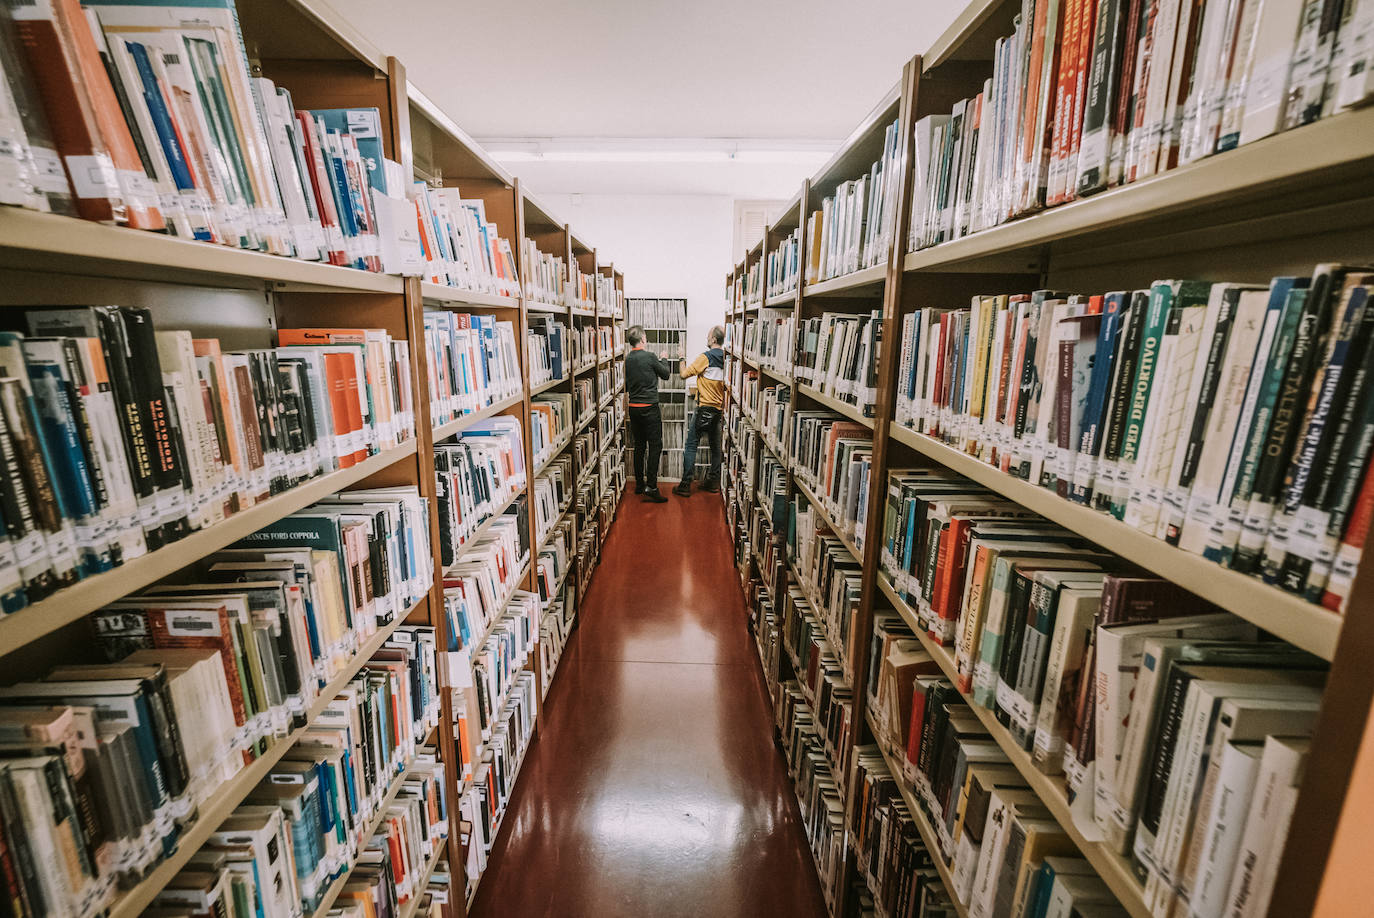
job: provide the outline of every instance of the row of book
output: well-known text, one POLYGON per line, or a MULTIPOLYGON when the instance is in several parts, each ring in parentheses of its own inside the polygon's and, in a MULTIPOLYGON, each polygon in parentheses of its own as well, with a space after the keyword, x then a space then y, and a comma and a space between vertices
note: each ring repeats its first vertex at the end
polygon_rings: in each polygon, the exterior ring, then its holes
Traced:
POLYGON ((509 241, 502 236, 497 225, 487 220, 484 199, 463 199, 457 186, 434 188, 420 181, 410 186, 410 196, 413 200, 423 268, 419 275, 431 283, 470 291, 509 296, 518 295, 514 257, 509 241))
POLYGON ((624 318, 625 298, 623 292, 619 290, 613 277, 598 273, 595 277, 595 286, 597 307, 601 316, 610 315, 615 318, 624 318))
POLYGON ((832 908, 838 894, 840 878, 846 854, 844 839, 844 797, 821 731, 803 691, 796 681, 788 680, 780 685, 776 722, 788 768, 797 796, 809 847, 815 861, 824 896, 832 908))
POLYGON ((563 257, 543 252, 532 239, 526 238, 523 241, 522 264, 525 272, 524 283, 525 296, 540 302, 555 305, 564 305, 567 286, 567 274, 563 257))
POLYGON ((598 280, 602 277, 596 272, 584 273, 576 261, 572 266, 572 276, 570 290, 571 305, 575 308, 586 310, 593 310, 597 308, 596 296, 598 291, 598 280))
MULTIPOLYGON (((784 496, 775 492, 773 519, 776 527, 785 531, 789 562, 796 576, 797 584, 809 601, 828 639, 837 649, 846 674, 852 673, 853 630, 857 623, 860 564, 831 530, 821 514, 804 496, 799 495, 789 504, 784 496)), ((786 606, 786 597, 780 594, 781 603, 786 606)))
MULTIPOLYGON (((278 806, 268 779, 247 794, 245 809, 259 803, 267 824, 298 833, 308 847, 281 846, 289 886, 279 892, 294 909, 307 902, 323 878, 338 876, 357 849, 363 826, 378 802, 368 791, 377 777, 412 753, 423 725, 438 722, 437 672, 432 629, 397 631, 310 722, 281 696, 276 679, 295 671, 290 647, 266 648, 271 628, 295 627, 278 608, 266 607, 272 621, 262 627, 248 621, 248 603, 272 598, 269 585, 223 569, 216 565, 220 582, 191 590, 189 600, 172 594, 129 601, 130 608, 101 613, 98 644, 112 663, 60 665, 39 681, 18 683, 0 691, 0 727, 9 750, 0 768, 0 820, 3 824, 8 899, 24 914, 94 915, 176 848, 176 837, 271 734, 245 722, 245 702, 277 705, 257 712, 263 718, 281 710, 297 724, 289 739, 279 734, 274 741, 293 743, 273 772, 290 771, 312 783, 348 781, 354 790, 331 797, 332 812, 307 819, 278 806), (253 647, 282 653, 286 665, 252 666, 268 658, 253 647)), ((338 589, 341 573, 331 567, 323 572, 338 589)), ((212 847, 231 829, 232 816, 212 839, 212 847)), ((268 581, 285 596, 281 581, 268 581)))
POLYGON ((490 315, 456 313, 445 310, 424 310, 423 321, 432 424, 443 424, 520 394, 523 389, 518 343, 513 322, 490 315))
POLYGON ((1337 0, 1288 0, 1272 3, 1242 3, 1214 0, 1196 3, 1160 3, 1153 0, 1050 0, 1024 4, 1012 35, 996 41, 992 74, 978 95, 955 104, 950 114, 924 117, 916 125, 911 248, 921 248, 994 226, 1017 216, 1142 179, 1359 105, 1374 95, 1368 34, 1373 15, 1359 4, 1337 0))
POLYGON ((133 306, 30 310, 25 315, 30 334, 0 332, 0 505, 7 537, 0 545, 0 608, 10 613, 82 578, 101 573, 229 517, 309 479, 355 463, 414 436, 408 347, 379 331, 360 329, 281 329, 278 348, 223 353, 217 339, 194 339, 188 331, 156 331, 149 310, 133 306))
POLYGON ((848 748, 848 739, 853 726, 853 692, 844 667, 842 653, 828 638, 809 603, 800 591, 782 592, 781 630, 784 646, 789 656, 796 683, 809 707, 832 769, 839 770, 840 750, 848 748))
POLYGON ((17 178, 6 184, 19 193, 6 200, 43 210, 72 211, 88 219, 171 233, 186 238, 380 271, 379 204, 389 185, 381 154, 381 121, 376 109, 297 110, 288 92, 251 73, 233 2, 215 3, 194 20, 168 24, 164 7, 154 3, 78 3, 73 0, 48 0, 11 8, 3 20, 7 106, 3 130, 16 152, 17 178))
POLYGON ((565 445, 573 427, 572 395, 564 392, 546 392, 531 400, 531 436, 532 448, 537 466, 559 451, 565 445))
POLYGON ((540 625, 540 653, 541 697, 546 697, 569 640, 573 626, 570 599, 561 596, 550 604, 548 612, 544 615, 540 625))
POLYGON ((593 379, 589 378, 574 379, 573 386, 573 391, 576 419, 575 424, 579 429, 589 420, 596 410, 597 402, 593 379))
POLYGON ((491 739, 484 744, 482 757, 474 771, 471 785, 461 797, 459 811, 466 828, 467 859, 465 872, 470 895, 480 881, 511 795, 533 730, 538 700, 538 686, 533 671, 523 671, 516 676, 513 687, 491 730, 491 739))
POLYGON ((861 408, 866 417, 872 415, 876 401, 876 359, 881 331, 881 314, 876 311, 871 313, 853 314, 827 312, 820 316, 802 320, 797 333, 797 350, 792 372, 797 382, 807 384, 828 395, 861 408))
POLYGON ((1277 277, 1267 285, 1161 279, 1146 289, 1087 296, 1040 291, 1027 295, 976 297, 968 310, 919 310, 903 320, 896 421, 1082 504, 1094 507, 1181 548, 1265 580, 1337 611, 1344 607, 1374 510, 1374 476, 1367 475, 1374 418, 1374 391, 1367 380, 1374 314, 1366 305, 1374 272, 1324 263, 1309 277, 1277 277))
MULTIPOLYGON (((155 899, 150 913, 167 918, 190 918, 210 914, 234 918, 299 913, 300 907, 291 896, 296 892, 290 853, 288 827, 281 825, 278 811, 259 806, 252 814, 232 816, 213 842, 196 853, 187 867, 171 879, 155 899)), ((376 831, 360 850, 351 872, 339 888, 328 913, 336 918, 376 918, 396 914, 415 897, 447 895, 438 888, 448 881, 446 874, 434 873, 426 884, 426 862, 442 849, 446 819, 443 794, 442 768, 432 750, 421 750, 392 803, 380 815, 376 831)), ((415 914, 437 914, 433 909, 415 914)))
POLYGON ((745 308, 757 308, 762 302, 764 297, 765 281, 765 266, 764 259, 756 260, 746 271, 741 288, 742 303, 745 308))
MULTIPOLYGON (((925 843, 915 820, 900 792, 899 779, 892 775, 879 748, 871 745, 857 747, 854 753, 853 779, 856 801, 850 815, 850 824, 858 867, 863 877, 868 897, 861 901, 861 914, 883 915, 887 918, 952 918, 958 914, 936 866, 935 855, 925 843)), ((1068 913, 1047 912, 1044 917, 1067 918, 1068 913)), ((1041 915, 1039 911, 1028 911, 1027 918, 1041 915)))
POLYGON ((486 531, 469 544, 455 563, 445 569, 443 577, 445 613, 449 624, 450 652, 472 647, 487 633, 504 612, 508 599, 516 590, 530 559, 527 497, 521 494, 504 513, 492 520, 486 531))
POLYGON ((790 435, 787 444, 787 457, 792 463, 793 475, 820 501, 828 519, 839 535, 854 542, 860 550, 867 513, 869 481, 872 461, 872 430, 862 424, 846 420, 826 411, 795 410, 790 415, 790 435))
POLYGON ((571 501, 574 480, 571 456, 563 456, 551 463, 543 474, 535 482, 531 493, 534 507, 536 543, 542 543, 571 501))
POLYGON ((547 614, 561 598, 562 589, 565 584, 575 556, 575 521, 569 516, 565 516, 555 523, 546 534, 535 563, 535 581, 542 605, 547 614))
POLYGON ((529 361, 528 377, 532 387, 564 378, 571 372, 571 362, 567 343, 569 338, 567 325, 551 316, 533 313, 529 315, 527 337, 529 361))
POLYGON ((793 293, 797 290, 800 276, 800 227, 797 227, 770 252, 766 255, 767 261, 766 295, 768 299, 793 293))
POLYGON ((499 415, 483 425, 469 428, 450 441, 434 444, 434 457, 441 565, 446 568, 454 564, 463 554, 477 530, 494 515, 503 511, 523 488, 527 478, 524 466, 523 446, 518 419, 499 415))
POLYGON ((742 345, 745 355, 755 360, 764 368, 788 375, 793 372, 797 324, 794 316, 787 314, 778 317, 770 312, 745 321, 742 345))
POLYGON ((541 606, 537 593, 515 589, 482 644, 449 654, 450 692, 456 725, 455 736, 460 768, 465 778, 475 775, 484 754, 502 721, 502 713, 511 694, 516 688, 537 643, 541 606))
MULTIPOLYGON (((1325 663, 1282 642, 1261 641, 1253 625, 1209 606, 1165 580, 1143 576, 1027 511, 947 473, 911 470, 890 475, 881 566, 888 581, 914 608, 929 641, 874 652, 888 669, 894 660, 910 666, 896 687, 877 685, 878 702, 889 718, 885 729, 910 762, 930 762, 921 750, 932 734, 915 735, 910 725, 950 704, 989 711, 1003 740, 1025 748, 1033 765, 1048 775, 1064 774, 1067 797, 1087 796, 1078 811, 1092 814, 1098 830, 1139 872, 1150 908, 1163 915, 1182 902, 1199 914, 1229 914, 1238 896, 1266 901, 1289 818, 1301 749, 1283 776, 1287 813, 1269 791, 1252 799, 1253 785, 1229 796, 1225 819, 1217 812, 1220 769, 1230 744, 1246 744, 1255 767, 1273 737, 1292 754, 1293 738, 1310 736, 1321 699, 1325 663), (1247 834, 1237 814, 1268 806, 1262 837, 1266 850, 1233 860, 1247 834)), ((875 631, 875 641, 889 642, 907 626, 890 613, 875 631)), ((973 717, 962 735, 986 735, 990 719, 973 717)))
POLYGON ((685 332, 686 326, 686 300, 678 298, 664 299, 630 298, 625 323, 630 326, 637 325, 649 330, 670 330, 685 332))
POLYGON ((597 362, 597 346, 596 327, 591 324, 575 325, 569 341, 571 345, 572 361, 575 372, 582 372, 597 362))
POLYGON ((806 283, 814 283, 852 273, 887 262, 892 238, 892 222, 900 183, 897 179, 898 124, 895 120, 885 129, 882 153, 867 173, 854 180, 840 182, 834 192, 820 201, 821 206, 808 216, 806 227, 807 248, 806 283))

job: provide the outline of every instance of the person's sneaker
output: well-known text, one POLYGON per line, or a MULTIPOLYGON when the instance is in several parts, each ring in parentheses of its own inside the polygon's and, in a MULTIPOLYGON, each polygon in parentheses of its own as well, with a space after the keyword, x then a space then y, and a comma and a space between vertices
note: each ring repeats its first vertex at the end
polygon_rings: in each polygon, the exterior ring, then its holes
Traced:
POLYGON ((719 482, 714 480, 708 480, 702 483, 701 488, 702 491, 713 493, 719 493, 720 489, 719 482))
POLYGON ((636 482, 634 492, 636 494, 642 494, 646 492, 646 487, 642 483, 636 482))
POLYGON ((691 494, 691 482, 687 480, 682 480, 678 485, 673 488, 672 493, 678 496, 685 497, 689 497, 691 494))
POLYGON ((668 499, 664 496, 656 489, 650 490, 646 489, 644 493, 644 501, 655 503, 666 503, 668 499))

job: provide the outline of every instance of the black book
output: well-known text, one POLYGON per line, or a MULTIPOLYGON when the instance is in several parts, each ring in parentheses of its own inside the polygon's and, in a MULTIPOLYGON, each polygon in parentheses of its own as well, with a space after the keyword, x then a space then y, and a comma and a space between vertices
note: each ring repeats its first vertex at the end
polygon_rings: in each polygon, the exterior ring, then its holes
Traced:
POLYGON ((29 834, 13 785, 9 765, 0 763, 0 816, 8 847, 13 853, 19 876, 22 901, 28 915, 44 915, 48 913, 49 907, 42 893, 42 885, 36 864, 36 854, 31 845, 29 834))
POLYGON ((151 313, 147 308, 117 307, 117 314, 124 329, 129 377, 132 383, 136 406, 146 433, 154 482, 161 512, 159 516, 164 544, 185 537, 190 528, 185 501, 180 497, 184 487, 185 468, 177 464, 176 452, 171 441, 172 437, 151 313))
MULTIPOLYGON (((1280 496, 1303 422, 1309 394, 1319 362, 1324 355, 1324 342, 1330 327, 1334 303, 1347 269, 1342 265, 1322 264, 1316 267, 1297 328, 1287 367, 1276 399, 1268 432, 1255 479, 1247 527, 1252 519, 1262 517, 1266 529, 1275 504, 1280 496)), ((1232 567, 1245 573, 1254 573, 1259 570, 1263 554, 1264 535, 1247 532, 1242 537, 1233 556, 1232 567)))
MULTIPOLYGON (((999 694, 1002 684, 1013 690, 1016 684, 1031 604, 1033 596, 1044 590, 1033 581, 1033 574, 1013 567, 1013 581, 1002 633, 1003 637, 999 667, 999 694)), ((993 710, 998 722, 1009 729, 1011 725, 1010 714, 999 705, 993 710)))
MULTIPOLYGON (((1115 370, 1111 389, 1112 397, 1106 410, 1103 439, 1100 458, 1105 463, 1113 463, 1120 459, 1126 428, 1126 418, 1130 405, 1140 354, 1140 345, 1148 310, 1149 290, 1137 290, 1130 293, 1128 315, 1121 331, 1118 356, 1114 362, 1115 370)), ((1095 490, 1092 504, 1095 509, 1105 512, 1110 510, 1115 488, 1098 486, 1095 490)), ((1026 360, 1028 364, 1032 361, 1033 354, 1027 353, 1026 360)))

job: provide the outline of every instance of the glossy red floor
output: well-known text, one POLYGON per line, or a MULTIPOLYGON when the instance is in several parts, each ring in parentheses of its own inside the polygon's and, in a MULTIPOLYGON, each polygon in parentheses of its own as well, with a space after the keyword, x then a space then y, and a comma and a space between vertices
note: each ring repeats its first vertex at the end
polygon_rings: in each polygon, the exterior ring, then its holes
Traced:
POLYGON ((825 909, 782 757, 772 741, 771 716, 750 634, 718 496, 699 494, 653 506, 628 493, 612 527, 575 631, 550 692, 541 733, 530 750, 471 914, 482 918, 630 918, 823 917, 825 909))

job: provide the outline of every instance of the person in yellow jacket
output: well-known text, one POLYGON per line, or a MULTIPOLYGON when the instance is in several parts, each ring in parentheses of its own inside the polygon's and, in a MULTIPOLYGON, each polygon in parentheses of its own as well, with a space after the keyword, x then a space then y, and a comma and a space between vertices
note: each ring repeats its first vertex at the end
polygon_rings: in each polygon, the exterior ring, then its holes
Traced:
MULTIPOLYGON (((711 457, 709 473, 700 488, 705 491, 718 493, 722 458, 722 424, 725 384, 725 372, 723 344, 725 335, 722 326, 714 326, 708 334, 707 349, 682 367, 681 374, 684 380, 696 379, 697 407, 687 425, 684 446, 682 479, 673 490, 674 494, 684 497, 690 496, 699 438, 704 435, 708 438, 711 457)), ((686 361, 685 345, 680 356, 686 361)))

